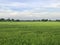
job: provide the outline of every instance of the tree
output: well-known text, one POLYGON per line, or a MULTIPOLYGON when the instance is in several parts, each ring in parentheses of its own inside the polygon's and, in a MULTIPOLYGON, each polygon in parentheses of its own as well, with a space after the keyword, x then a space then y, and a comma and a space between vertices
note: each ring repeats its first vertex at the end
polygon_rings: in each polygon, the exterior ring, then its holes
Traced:
POLYGON ((40 21, 44 21, 45 22, 49 20, 47 19, 43 19, 40 21))
POLYGON ((11 19, 11 21, 16 21, 13 19, 11 19))
POLYGON ((60 22, 60 20, 57 19, 56 21, 60 22))
POLYGON ((7 19, 5 20, 7 21, 11 21, 11 19, 9 18, 7 19))
POLYGON ((17 19, 16 21, 19 22, 21 20, 17 19))
POLYGON ((3 18, 1 18, 0 21, 5 21, 5 19, 3 18))

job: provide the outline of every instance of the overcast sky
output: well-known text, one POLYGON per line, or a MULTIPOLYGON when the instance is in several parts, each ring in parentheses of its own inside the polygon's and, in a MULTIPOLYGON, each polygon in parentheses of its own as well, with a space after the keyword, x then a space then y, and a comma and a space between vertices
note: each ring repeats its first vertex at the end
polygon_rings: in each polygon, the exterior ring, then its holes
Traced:
POLYGON ((60 0, 0 0, 0 18, 8 18, 21 19, 41 19, 43 18, 48 19, 46 18, 51 19, 60 19, 60 0))

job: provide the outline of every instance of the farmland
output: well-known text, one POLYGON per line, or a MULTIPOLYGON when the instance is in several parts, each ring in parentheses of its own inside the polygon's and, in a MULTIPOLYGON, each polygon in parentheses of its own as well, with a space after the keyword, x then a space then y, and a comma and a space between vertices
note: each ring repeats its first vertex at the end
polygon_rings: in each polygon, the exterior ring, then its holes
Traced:
POLYGON ((0 45, 60 45, 60 22, 0 22, 0 45))

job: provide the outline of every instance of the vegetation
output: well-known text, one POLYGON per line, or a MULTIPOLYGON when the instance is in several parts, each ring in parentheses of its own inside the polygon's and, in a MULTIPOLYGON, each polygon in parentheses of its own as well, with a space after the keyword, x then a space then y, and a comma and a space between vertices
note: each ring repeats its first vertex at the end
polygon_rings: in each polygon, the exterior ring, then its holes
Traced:
POLYGON ((60 45, 60 22, 0 22, 0 45, 60 45))
POLYGON ((53 20, 46 19, 34 20, 23 20, 15 19, 17 20, 13 19, 7 18, 9 19, 0 18, 0 22, 8 22, 6 21, 10 22, 14 21, 12 22, 60 22, 60 20, 59 19, 53 20))

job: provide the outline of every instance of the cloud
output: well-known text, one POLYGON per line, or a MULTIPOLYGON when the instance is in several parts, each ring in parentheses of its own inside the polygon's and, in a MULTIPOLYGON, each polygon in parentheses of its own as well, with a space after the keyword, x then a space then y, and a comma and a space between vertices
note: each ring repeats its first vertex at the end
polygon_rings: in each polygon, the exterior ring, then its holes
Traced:
POLYGON ((5 9, 1 11, 0 12, 0 19, 1 17, 4 18, 8 18, 21 19, 40 19, 44 18, 48 19, 46 18, 51 19, 58 19, 60 16, 60 12, 48 12, 46 11, 42 12, 40 10, 36 9, 36 11, 34 10, 27 10, 23 11, 19 12, 21 11, 8 10, 9 9, 5 10, 5 9), (38 12, 39 10, 40 12, 38 12))
POLYGON ((49 19, 55 19, 60 17, 60 1, 59 0, 26 0, 25 2, 24 0, 10 0, 9 2, 8 0, 3 0, 3 1, 0 1, 0 18, 14 18, 14 19, 41 19, 41 18, 49 18, 49 19), (5 1, 5 2, 4 2, 5 1))

